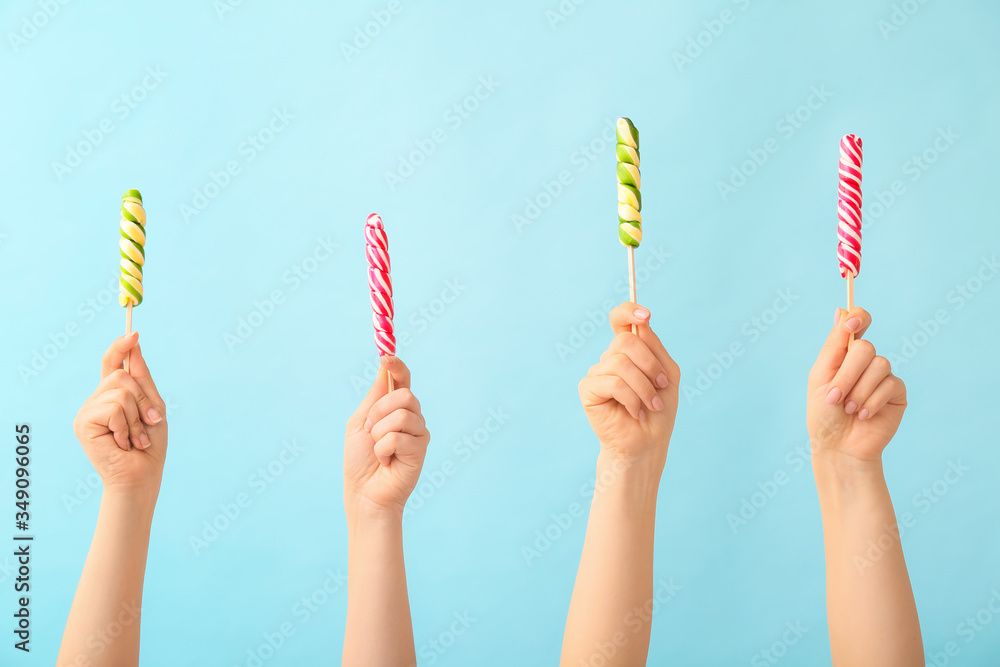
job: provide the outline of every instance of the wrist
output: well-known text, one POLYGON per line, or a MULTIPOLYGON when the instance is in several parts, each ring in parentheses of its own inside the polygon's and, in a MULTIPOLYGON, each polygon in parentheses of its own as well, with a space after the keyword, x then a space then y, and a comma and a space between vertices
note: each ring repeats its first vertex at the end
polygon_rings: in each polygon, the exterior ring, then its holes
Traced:
POLYGON ((861 459, 833 450, 814 449, 812 453, 812 464, 814 475, 821 502, 825 498, 834 497, 848 499, 864 498, 874 492, 880 492, 886 486, 881 458, 871 459, 861 459))
POLYGON ((628 503, 641 507, 650 508, 655 507, 663 466, 661 461, 652 456, 642 455, 625 457, 603 449, 598 458, 595 485, 595 496, 604 493, 621 493, 628 503))
POLYGON ((144 529, 148 531, 151 525, 156 503, 156 494, 140 493, 133 489, 125 489, 114 487, 104 489, 101 499, 101 512, 110 512, 131 524, 137 529, 144 529))
POLYGON ((345 496, 345 510, 349 532, 364 526, 393 527, 402 525, 403 505, 383 505, 372 501, 367 498, 350 494, 345 496))

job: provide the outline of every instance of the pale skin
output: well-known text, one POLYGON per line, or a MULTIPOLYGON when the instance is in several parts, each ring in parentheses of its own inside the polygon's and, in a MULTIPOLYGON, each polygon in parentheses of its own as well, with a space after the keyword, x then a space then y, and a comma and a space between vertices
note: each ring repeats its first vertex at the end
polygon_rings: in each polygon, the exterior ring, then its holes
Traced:
POLYGON ((615 337, 599 361, 579 384, 580 401, 601 446, 597 459, 597 482, 589 517, 584 546, 565 629, 560 665, 576 667, 600 656, 605 667, 644 665, 647 657, 651 625, 650 606, 653 594, 653 553, 656 498, 677 411, 680 370, 649 325, 650 311, 634 303, 623 303, 608 315, 615 337), (638 334, 631 333, 631 324, 638 325, 638 334))
POLYGON ((407 591, 402 538, 402 520, 405 503, 417 483, 430 438, 418 401, 410 390, 410 372, 399 358, 382 356, 378 376, 369 392, 347 423, 344 454, 344 498, 349 540, 348 573, 348 608, 342 664, 348 667, 396 667, 417 665, 407 591), (396 388, 387 392, 387 374, 391 374, 396 388))
POLYGON ((143 583, 152 517, 160 486, 167 445, 166 411, 138 345, 138 332, 114 340, 102 359, 101 379, 95 391, 83 404, 74 422, 74 431, 90 461, 102 479, 103 489, 96 529, 68 618, 57 660, 57 667, 75 667, 79 665, 125 667, 139 665, 140 626, 143 583), (130 354, 130 372, 123 371, 123 359, 130 354))
POLYGON ((822 513, 827 573, 827 606, 833 667, 916 667, 925 665, 919 619, 896 526, 896 518, 882 469, 882 453, 898 429, 907 404, 905 384, 893 374, 889 361, 876 354, 874 346, 862 337, 871 323, 871 316, 860 307, 849 311, 837 309, 834 326, 814 365, 808 378, 807 424, 812 446, 812 460, 822 513), (847 349, 851 332, 857 339, 847 349), (869 553, 874 542, 878 554, 869 553))

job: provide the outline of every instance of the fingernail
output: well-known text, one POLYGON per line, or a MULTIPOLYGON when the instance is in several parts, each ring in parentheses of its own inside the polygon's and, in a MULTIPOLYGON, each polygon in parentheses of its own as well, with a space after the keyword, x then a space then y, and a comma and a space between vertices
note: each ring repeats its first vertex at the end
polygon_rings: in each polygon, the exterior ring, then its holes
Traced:
POLYGON ((372 425, 372 423, 370 419, 366 419, 365 423, 364 424, 364 429, 367 431, 371 431, 372 425))
POLYGON ((853 401, 848 401, 845 406, 845 410, 846 414, 852 414, 856 409, 857 411, 858 405, 853 401))
POLYGON ((842 396, 842 391, 837 387, 835 387, 830 390, 826 399, 828 404, 835 404, 839 401, 842 396))
POLYGON ((866 420, 869 416, 870 414, 868 409, 863 408, 858 414, 859 421, 860 420, 866 420))
POLYGON ((147 435, 143 430, 139 436, 140 447, 143 449, 147 448, 149 445, 149 440, 147 435))
POLYGON ((669 384, 667 376, 663 373, 660 373, 655 380, 656 386, 660 388, 666 388, 669 384))
POLYGON ((655 411, 660 411, 664 409, 664 405, 661 399, 658 395, 654 395, 651 401, 651 405, 655 411))
POLYGON ((634 316, 639 319, 647 319, 651 316, 648 310, 640 307, 633 311, 634 316))
POLYGON ((846 321, 845 325, 848 331, 852 332, 856 332, 860 328, 861 320, 856 317, 852 317, 846 321))
POLYGON ((640 409, 639 414, 639 421, 644 421, 646 417, 646 414, 644 410, 640 409))
POLYGON ((835 318, 834 323, 835 325, 839 324, 841 315, 840 314, 840 310, 838 306, 835 311, 835 318))
POLYGON ((153 424, 159 423, 162 419, 162 417, 155 408, 150 408, 147 412, 147 416, 153 424))

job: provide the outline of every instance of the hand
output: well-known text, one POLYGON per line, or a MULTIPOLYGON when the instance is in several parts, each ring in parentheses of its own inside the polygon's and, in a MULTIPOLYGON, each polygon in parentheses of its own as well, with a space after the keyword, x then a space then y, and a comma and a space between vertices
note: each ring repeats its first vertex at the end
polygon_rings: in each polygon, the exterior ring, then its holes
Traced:
POLYGON ((344 456, 344 475, 345 507, 350 518, 360 509, 388 510, 401 516, 407 499, 417 483, 430 438, 418 401, 410 390, 410 371, 397 357, 382 356, 377 377, 369 392, 347 423, 344 456), (387 377, 391 372, 396 388, 391 392, 387 392, 387 377))
POLYGON ((140 494, 155 501, 158 494, 166 452, 167 432, 164 403, 158 393, 137 343, 138 333, 133 332, 114 341, 102 358, 101 380, 95 391, 84 403, 74 421, 74 431, 90 461, 102 479, 105 490, 123 490, 131 494, 140 494), (130 353, 130 372, 123 371, 123 361, 130 353))
POLYGON ((579 384, 579 394, 588 419, 604 450, 626 460, 650 457, 662 468, 676 415, 679 393, 680 370, 649 325, 650 312, 634 303, 627 302, 610 311, 609 318, 615 337, 598 364, 590 368, 587 375, 579 384), (638 324, 638 336, 630 332, 632 323, 638 324))
POLYGON ((880 461, 882 452, 896 432, 907 404, 905 384, 892 374, 889 360, 876 354, 874 346, 867 340, 861 338, 871 324, 871 315, 860 307, 849 311, 837 309, 836 323, 809 374, 808 383, 807 424, 814 454, 820 452, 846 455, 862 462, 880 461), (848 343, 852 332, 856 338, 848 351, 848 343))

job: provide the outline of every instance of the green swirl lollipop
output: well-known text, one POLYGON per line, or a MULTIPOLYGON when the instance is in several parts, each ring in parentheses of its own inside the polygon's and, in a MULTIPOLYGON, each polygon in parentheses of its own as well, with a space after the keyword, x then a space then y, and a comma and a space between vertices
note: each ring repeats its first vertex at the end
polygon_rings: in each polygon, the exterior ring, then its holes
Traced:
POLYGON ((638 247, 642 239, 641 197, 639 189, 641 184, 639 165, 639 133, 630 119, 623 117, 617 120, 616 130, 617 138, 616 151, 617 161, 619 239, 622 244, 627 246, 638 247))

